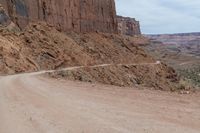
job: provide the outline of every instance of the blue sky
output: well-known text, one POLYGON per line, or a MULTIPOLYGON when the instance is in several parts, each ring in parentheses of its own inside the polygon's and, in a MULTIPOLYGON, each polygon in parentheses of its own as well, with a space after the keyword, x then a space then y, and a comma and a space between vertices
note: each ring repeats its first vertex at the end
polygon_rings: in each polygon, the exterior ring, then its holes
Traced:
POLYGON ((200 0, 116 0, 117 14, 125 16, 133 17, 140 21, 142 32, 146 34, 153 34, 170 33, 174 33, 195 32, 200 32, 200 0))

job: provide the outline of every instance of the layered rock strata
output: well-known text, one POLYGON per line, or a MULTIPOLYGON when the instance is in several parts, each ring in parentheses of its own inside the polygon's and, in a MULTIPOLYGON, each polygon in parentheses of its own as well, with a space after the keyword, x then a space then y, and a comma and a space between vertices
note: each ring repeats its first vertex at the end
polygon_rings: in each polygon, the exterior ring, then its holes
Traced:
POLYGON ((23 29, 25 27, 32 21, 36 21, 40 20, 45 21, 49 24, 56 27, 58 29, 64 31, 68 31, 70 30, 78 32, 92 32, 97 31, 109 33, 117 33, 117 26, 116 15, 115 4, 114 0, 0 0, 0 2, 13 22, 23 29))
POLYGON ((118 29, 118 33, 128 35, 130 36, 139 35, 141 34, 140 25, 139 21, 136 21, 135 18, 126 17, 118 16, 117 15, 118 29))

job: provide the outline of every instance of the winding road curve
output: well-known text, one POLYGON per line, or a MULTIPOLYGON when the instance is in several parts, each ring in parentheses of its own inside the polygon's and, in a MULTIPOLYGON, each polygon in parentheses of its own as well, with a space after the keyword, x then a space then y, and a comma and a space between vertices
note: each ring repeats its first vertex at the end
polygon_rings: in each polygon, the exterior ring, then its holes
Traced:
MULTIPOLYGON (((180 95, 175 93, 145 90, 141 90, 130 88, 122 88, 97 84, 92 84, 52 79, 39 75, 48 72, 54 72, 54 70, 39 72, 4 76, 0 77, 0 133, 199 133, 200 129, 200 94, 180 95)), ((103 65, 89 66, 92 67, 102 67, 109 66, 112 64, 101 64, 103 65)), ((141 65, 156 65, 161 63, 157 62, 155 63, 138 64, 141 65)), ((67 70, 77 69, 85 66, 62 69, 67 70)))

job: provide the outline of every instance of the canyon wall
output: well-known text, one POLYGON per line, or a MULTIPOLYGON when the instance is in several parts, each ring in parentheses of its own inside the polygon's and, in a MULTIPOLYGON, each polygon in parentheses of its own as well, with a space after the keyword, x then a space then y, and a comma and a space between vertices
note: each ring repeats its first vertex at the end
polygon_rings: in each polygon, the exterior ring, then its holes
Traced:
POLYGON ((0 3, 6 11, 9 16, 13 22, 23 29, 29 22, 36 21, 40 20, 45 21, 49 24, 54 26, 58 29, 62 31, 67 31, 72 30, 78 32, 92 32, 97 31, 111 33, 117 33, 117 24, 116 15, 115 4, 114 0, 0 0, 0 3))
POLYGON ((117 15, 118 29, 118 33, 127 35, 132 36, 137 35, 141 35, 141 33, 139 21, 137 21, 133 18, 118 16, 117 15))

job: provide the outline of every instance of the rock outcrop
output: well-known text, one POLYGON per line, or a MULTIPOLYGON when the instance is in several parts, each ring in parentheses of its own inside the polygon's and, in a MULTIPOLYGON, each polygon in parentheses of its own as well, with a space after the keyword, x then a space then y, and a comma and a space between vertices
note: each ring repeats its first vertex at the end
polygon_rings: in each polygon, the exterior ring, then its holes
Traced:
POLYGON ((132 36, 137 35, 141 35, 141 33, 139 21, 136 21, 135 18, 131 18, 127 17, 117 16, 118 28, 118 33, 127 35, 132 36))
POLYGON ((97 31, 109 33, 117 33, 117 26, 116 15, 115 4, 114 0, 0 0, 0 4, 2 4, 12 21, 16 24, 22 29, 27 26, 30 22, 40 20, 44 21, 60 30, 65 31, 71 30, 79 32, 91 32, 97 31))

